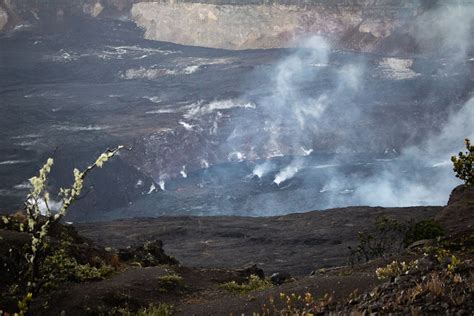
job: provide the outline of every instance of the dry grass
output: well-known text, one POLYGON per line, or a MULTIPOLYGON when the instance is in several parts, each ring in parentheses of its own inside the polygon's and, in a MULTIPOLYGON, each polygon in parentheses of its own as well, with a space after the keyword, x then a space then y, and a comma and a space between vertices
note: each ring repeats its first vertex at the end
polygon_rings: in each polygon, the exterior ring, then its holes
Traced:
POLYGON ((444 293, 445 289, 445 285, 443 281, 441 279, 438 274, 434 273, 432 273, 430 278, 426 284, 426 287, 430 293, 431 292, 435 297, 439 297, 444 293))

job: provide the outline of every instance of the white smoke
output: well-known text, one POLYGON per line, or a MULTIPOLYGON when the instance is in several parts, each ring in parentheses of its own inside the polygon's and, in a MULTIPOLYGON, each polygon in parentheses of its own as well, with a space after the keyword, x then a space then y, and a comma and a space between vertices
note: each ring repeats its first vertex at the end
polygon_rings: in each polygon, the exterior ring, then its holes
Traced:
POLYGON ((219 110, 228 110, 234 108, 254 109, 257 107, 253 103, 245 101, 237 100, 228 99, 224 100, 219 100, 213 101, 209 103, 205 103, 202 101, 197 102, 192 104, 187 107, 187 113, 183 116, 188 119, 193 118, 198 118, 202 116, 207 115, 219 110))
POLYGON ((241 161, 245 160, 246 157, 244 153, 237 151, 233 151, 235 152, 231 152, 228 156, 228 161, 241 161))
POLYGON ((275 166, 274 164, 269 161, 264 162, 264 163, 256 165, 252 172, 253 176, 257 176, 260 179, 266 175, 273 170, 274 170, 275 166))
POLYGON ((330 49, 328 44, 322 37, 314 36, 301 41, 299 46, 303 48, 292 55, 283 60, 276 68, 274 83, 275 89, 269 111, 274 111, 278 114, 284 113, 291 116, 280 116, 276 123, 282 123, 281 120, 294 119, 299 123, 301 129, 305 128, 305 124, 309 118, 313 118, 318 119, 327 107, 327 95, 323 94, 316 98, 308 98, 301 94, 298 88, 302 83, 312 79, 307 77, 306 70, 309 64, 324 64, 328 63, 330 49))
POLYGON ((156 192, 156 187, 154 183, 153 182, 150 186, 149 190, 148 190, 147 194, 152 194, 150 193, 156 192))
POLYGON ((302 151, 304 156, 307 156, 311 154, 314 150, 312 148, 308 149, 307 149, 302 146, 300 147, 302 151))
POLYGON ((168 178, 169 180, 169 175, 167 174, 163 174, 159 176, 159 179, 157 183, 159 187, 162 190, 160 191, 164 191, 166 190, 165 186, 165 182, 168 178))
MULTIPOLYGON (((351 105, 351 98, 356 95, 363 87, 364 65, 360 63, 344 65, 337 68, 334 74, 335 80, 328 88, 309 88, 321 71, 333 71, 327 67, 314 67, 314 65, 325 66, 329 65, 330 45, 322 38, 318 36, 301 39, 296 51, 279 62, 270 73, 269 78, 273 84, 270 92, 258 98, 255 102, 259 115, 244 113, 227 139, 226 146, 231 149, 228 161, 241 161, 247 157, 268 158, 287 155, 308 156, 314 151, 313 140, 321 129, 329 130, 349 128, 352 121, 358 118, 359 110, 351 105), (332 115, 337 111, 337 116, 332 115), (338 120, 332 120, 335 116, 338 120)), ((273 183, 278 186, 294 177, 303 167, 302 159, 295 159, 288 165, 284 167, 274 175, 273 183)), ((189 109, 187 115, 195 117, 212 109, 221 109, 235 107, 235 104, 242 104, 234 101, 206 105, 200 104, 189 109)), ((272 162, 266 162, 255 166, 252 172, 253 176, 261 178, 273 171, 277 167, 272 162)))
POLYGON ((191 131, 194 129, 195 125, 190 124, 183 121, 179 121, 178 123, 183 126, 186 130, 191 131))
POLYGON ((474 5, 459 2, 455 3, 444 4, 435 9, 429 10, 416 19, 412 34, 421 48, 430 51, 435 49, 443 53, 449 53, 450 58, 455 59, 465 59, 470 49, 472 49, 472 35, 474 20, 474 5))
POLYGON ((207 160, 203 159, 202 158, 200 162, 201 168, 205 169, 209 168, 209 162, 207 160))
POLYGON ((163 180, 159 180, 158 184, 161 190, 164 191, 165 191, 165 181, 163 180))
MULTIPOLYGON (((60 201, 56 201, 50 198, 46 204, 46 202, 43 198, 39 198, 37 202, 38 207, 41 214, 41 215, 48 216, 50 215, 49 212, 55 213, 56 212, 62 207, 62 202, 60 201)), ((32 198, 27 201, 32 204, 36 203, 35 202, 32 198)))
MULTIPOLYGON (((366 68, 360 63, 344 65, 334 73, 335 78, 334 83, 324 88, 310 86, 316 80, 319 75, 332 76, 326 73, 333 70, 323 67, 314 68, 310 65, 329 65, 330 46, 322 37, 313 36, 301 39, 295 52, 278 63, 269 76, 273 84, 270 96, 265 96, 256 102, 264 118, 255 123, 260 133, 259 137, 253 137, 255 147, 264 149, 265 153, 263 158, 273 157, 283 155, 300 155, 303 148, 313 148, 314 137, 322 130, 335 129, 340 125, 346 127, 358 117, 358 109, 351 107, 351 98, 359 92, 363 86, 363 78, 366 68), (338 112, 337 120, 333 120, 333 112, 338 112)), ((311 153, 304 149, 302 154, 307 155, 311 153)), ((240 130, 239 134, 245 134, 249 132, 240 130)))
MULTIPOLYGON (((364 140, 370 144, 377 137, 372 130, 361 129, 360 120, 374 120, 366 115, 360 103, 351 102, 351 97, 362 91, 367 91, 375 87, 365 86, 364 79, 366 74, 364 65, 360 63, 341 66, 336 73, 335 87, 319 90, 318 95, 310 94, 299 88, 314 78, 307 68, 311 64, 329 65, 329 46, 322 38, 314 37, 303 41, 303 48, 281 61, 275 68, 273 79, 274 89, 271 96, 257 102, 259 108, 267 119, 261 121, 260 131, 269 133, 268 137, 262 137, 260 146, 267 149, 268 156, 275 150, 284 155, 297 154, 309 155, 312 151, 306 149, 312 138, 322 131, 341 135, 342 139, 359 141, 364 140)), ((407 206, 414 205, 441 205, 446 203, 449 193, 459 182, 452 173, 449 157, 459 150, 465 137, 473 137, 474 102, 471 98, 459 111, 454 111, 438 133, 432 135, 415 146, 401 148, 401 154, 393 161, 380 162, 384 169, 369 177, 365 176, 353 175, 349 178, 337 170, 342 166, 337 162, 306 167, 318 169, 328 169, 332 177, 320 191, 332 195, 330 206, 355 205, 407 206), (429 179, 424 176, 431 173, 429 179)), ((397 80, 411 80, 419 75, 412 70, 413 59, 382 59, 382 63, 390 72, 386 78, 397 80)), ((276 174, 273 182, 279 186, 296 175, 304 167, 300 161, 296 160, 276 174)), ((461 35, 446 42, 454 41, 454 46, 465 52, 464 46, 456 42, 465 40, 467 24, 472 23, 472 17, 462 20, 461 35)), ((255 167, 252 174, 261 177, 268 172, 264 163, 255 167)), ((346 144, 342 143, 336 152, 347 153, 346 144)), ((396 149, 390 149, 390 154, 397 155, 396 149)), ((454 11, 454 16, 461 13, 454 11)), ((311 204, 308 208, 317 207, 311 204)), ((448 36, 445 32, 442 36, 448 36)))
POLYGON ((440 131, 427 139, 419 145, 410 147, 403 150, 397 164, 379 174, 365 180, 361 183, 357 183, 354 198, 355 204, 393 206, 434 205, 442 205, 446 204, 449 193, 460 181, 455 178, 452 171, 451 163, 447 159, 458 152, 462 147, 464 138, 474 139, 474 98, 471 98, 457 113, 452 113, 449 119, 440 131), (429 168, 438 168, 432 171, 434 178, 427 179, 423 177, 423 168, 429 172, 429 168))
MULTIPOLYGON (((323 38, 316 36, 302 39, 296 50, 272 67, 267 78, 272 85, 263 89, 259 86, 241 98, 199 102, 182 107, 183 117, 188 120, 207 120, 202 126, 210 126, 209 135, 218 137, 225 131, 226 142, 220 143, 220 159, 234 162, 292 155, 310 156, 296 159, 276 172, 277 164, 261 163, 254 167, 251 174, 260 178, 272 173, 274 183, 278 186, 296 176, 303 182, 320 185, 316 189, 332 200, 323 207, 359 205, 401 206, 435 204, 445 204, 450 191, 460 182, 454 179, 448 158, 459 150, 465 137, 473 137, 474 101, 470 100, 458 112, 454 111, 446 123, 439 122, 446 117, 440 114, 430 127, 417 128, 412 122, 421 122, 420 114, 429 120, 436 116, 428 114, 431 109, 425 105, 433 103, 433 111, 454 107, 450 104, 441 106, 430 98, 438 92, 427 85, 431 77, 425 68, 439 63, 431 64, 422 58, 368 56, 331 54, 330 46, 323 38), (382 154, 385 148, 388 159, 361 163, 378 165, 372 169, 376 174, 348 174, 347 161, 337 160, 344 154, 364 153, 368 155, 382 154), (420 93, 419 103, 411 96, 400 96, 400 108, 392 95, 386 102, 375 89, 393 84, 393 95, 402 92, 420 93), (328 153, 328 147, 337 157, 333 161, 313 162, 319 157, 311 152, 328 153), (316 181, 307 176, 304 168, 332 176, 316 181), (419 142, 418 135, 432 135, 419 142), (407 99, 413 109, 403 108, 407 99), (387 126, 380 126, 379 116, 387 126), (441 127, 437 133, 431 133, 437 126, 441 127), (317 80, 319 75, 328 81, 317 80), (407 88, 413 83, 417 88, 407 88), (374 63, 365 65, 366 60, 374 63), (411 139, 398 139, 405 136, 411 139)), ((411 32, 420 46, 425 48, 438 41, 442 51, 453 52, 456 58, 465 58, 470 50, 473 18, 472 6, 464 12, 455 6, 448 9, 443 7, 420 15, 411 32)), ((321 208, 310 195, 310 190, 305 192, 294 190, 299 197, 299 210, 321 208)), ((270 202, 262 200, 256 209, 281 208, 285 201, 273 194, 270 202)), ((202 159, 199 164, 205 169, 210 164, 202 159)), ((455 77, 447 68, 445 77, 455 77)), ((293 205, 283 205, 294 212, 293 205)), ((206 155, 211 162, 217 160, 206 155)))
POLYGON ((187 178, 186 167, 184 164, 180 172, 180 173, 183 178, 187 178))
POLYGON ((294 177, 302 167, 302 163, 300 160, 296 159, 294 161, 285 167, 280 171, 277 173, 273 181, 277 186, 280 186, 280 184, 294 177))

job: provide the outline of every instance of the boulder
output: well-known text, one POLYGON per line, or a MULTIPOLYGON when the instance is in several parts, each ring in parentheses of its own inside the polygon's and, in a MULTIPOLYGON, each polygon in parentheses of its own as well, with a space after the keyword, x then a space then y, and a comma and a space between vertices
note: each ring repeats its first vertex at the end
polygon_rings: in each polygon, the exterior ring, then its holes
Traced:
POLYGON ((280 285, 284 283, 288 282, 292 279, 290 274, 287 272, 275 272, 277 273, 273 273, 270 277, 271 282, 275 285, 280 285))
POLYGON ((163 264, 176 265, 180 263, 174 258, 167 255, 164 251, 162 242, 159 240, 155 240, 153 241, 149 241, 140 246, 134 248, 130 247, 125 249, 120 249, 118 252, 119 259, 126 262, 131 263, 139 263, 141 267, 146 267, 155 266, 163 264))

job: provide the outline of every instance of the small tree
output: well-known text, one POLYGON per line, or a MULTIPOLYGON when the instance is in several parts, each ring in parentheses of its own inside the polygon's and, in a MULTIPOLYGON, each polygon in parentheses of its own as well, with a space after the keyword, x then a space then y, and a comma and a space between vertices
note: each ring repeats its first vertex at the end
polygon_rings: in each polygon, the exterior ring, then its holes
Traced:
MULTIPOLYGON (((42 287, 42 282, 38 280, 39 270, 42 262, 46 257, 47 239, 48 233, 54 225, 58 224, 62 218, 66 215, 69 208, 80 196, 82 191, 84 179, 93 169, 102 167, 104 163, 112 157, 125 146, 119 146, 114 149, 108 150, 101 154, 94 163, 88 166, 84 170, 74 169, 73 171, 74 181, 70 188, 60 188, 58 195, 61 200, 60 207, 57 211, 53 212, 50 207, 51 202, 50 195, 47 189, 47 183, 48 177, 54 162, 52 158, 48 158, 46 162, 40 170, 38 175, 28 179, 32 187, 26 198, 25 204, 26 216, 26 221, 25 225, 20 225, 20 230, 29 233, 31 237, 31 243, 27 249, 25 255, 26 263, 19 279, 20 289, 24 294, 18 304, 20 311, 19 315, 23 315, 28 311, 29 303, 42 287)), ((9 221, 5 217, 3 221, 9 221)))
POLYGON ((451 156, 451 160, 453 163, 453 169, 456 174, 456 177, 464 181, 465 185, 469 186, 473 185, 474 181, 474 171, 473 167, 474 157, 474 146, 470 144, 470 140, 466 138, 465 141, 466 151, 465 153, 461 152, 458 153, 458 156, 451 156))
POLYGON ((408 229, 408 225, 386 216, 379 216, 375 222, 375 227, 370 232, 368 231, 358 233, 358 239, 359 243, 355 249, 349 246, 350 254, 349 263, 352 265, 358 262, 367 262, 375 258, 381 257, 385 257, 390 255, 397 254, 403 249, 403 237, 408 229))

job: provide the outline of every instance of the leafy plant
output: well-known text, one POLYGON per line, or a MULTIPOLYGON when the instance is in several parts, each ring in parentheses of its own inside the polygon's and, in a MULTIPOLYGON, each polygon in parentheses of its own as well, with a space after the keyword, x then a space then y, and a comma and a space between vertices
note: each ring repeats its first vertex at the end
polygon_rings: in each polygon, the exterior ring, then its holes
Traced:
POLYGON ((465 185, 469 186, 473 185, 474 181, 474 171, 473 167, 474 157, 474 145, 471 145, 470 140, 466 138, 465 141, 466 152, 459 152, 457 156, 452 156, 451 160, 453 164, 453 169, 456 174, 456 177, 464 181, 465 185))
POLYGON ((241 294, 246 294, 253 291, 261 290, 272 287, 272 283, 253 274, 248 278, 248 282, 240 284, 234 281, 232 281, 225 283, 220 286, 230 292, 241 294))
POLYGON ((398 253, 403 249, 403 236, 408 229, 407 225, 386 216, 381 216, 376 219, 375 226, 371 232, 358 232, 358 244, 355 249, 349 248, 351 252, 349 260, 350 264, 362 261, 366 262, 375 258, 398 253))
POLYGON ((386 216, 382 216, 376 219, 375 226, 371 231, 358 232, 358 246, 354 249, 350 248, 350 253, 349 262, 351 265, 357 262, 366 262, 373 259, 398 254, 406 247, 419 240, 426 239, 433 239, 444 235, 444 229, 435 221, 430 219, 417 222, 402 223, 386 216))
POLYGON ((164 304, 160 304, 158 305, 151 305, 147 308, 143 308, 137 311, 136 316, 170 316, 174 314, 174 308, 172 305, 164 304))
POLYGON ((175 310, 174 306, 168 304, 162 303, 158 305, 155 305, 152 304, 147 307, 142 308, 135 312, 131 312, 128 308, 126 309, 122 309, 118 310, 115 314, 119 314, 123 316, 170 316, 174 314, 175 310))
POLYGON ((115 271, 113 267, 104 264, 99 267, 95 267, 88 264, 80 264, 72 257, 67 254, 65 247, 61 247, 51 255, 47 256, 40 266, 39 274, 42 279, 37 281, 42 283, 42 289, 55 288, 61 283, 65 281, 69 281, 80 282, 94 280, 99 280, 103 279, 115 271))
POLYGON ((255 316, 262 316, 279 315, 305 316, 325 314, 327 306, 333 302, 333 297, 327 294, 318 299, 308 292, 303 295, 298 295, 294 293, 290 294, 280 293, 278 299, 270 298, 269 304, 263 306, 261 313, 254 313, 255 316))
POLYGON ((404 242, 405 247, 409 246, 414 242, 425 239, 433 239, 444 235, 444 230, 436 221, 432 220, 422 220, 410 226, 408 230, 405 235, 404 242))
POLYGON ((378 279, 383 280, 393 278, 408 272, 411 269, 416 268, 418 264, 417 260, 414 261, 409 263, 403 262, 394 261, 386 266, 385 267, 381 267, 376 269, 376 274, 378 279))
POLYGON ((158 277, 158 280, 160 284, 160 291, 164 292, 168 292, 182 287, 184 286, 183 279, 182 277, 178 275, 173 273, 174 274, 170 274, 158 277))

